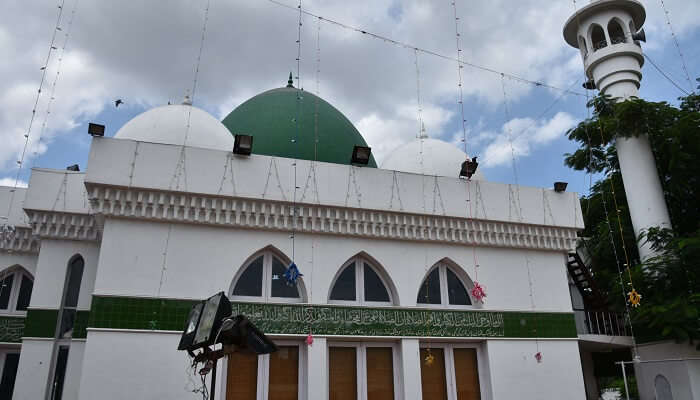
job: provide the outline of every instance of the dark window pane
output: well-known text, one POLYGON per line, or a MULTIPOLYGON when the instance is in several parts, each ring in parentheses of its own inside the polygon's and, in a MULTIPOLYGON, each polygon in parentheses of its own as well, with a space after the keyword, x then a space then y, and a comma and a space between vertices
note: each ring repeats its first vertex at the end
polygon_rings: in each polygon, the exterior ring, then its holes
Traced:
POLYGON ((33 282, 30 278, 23 274, 16 309, 22 311, 27 309, 29 305, 32 291, 33 287, 33 282))
POLYGON ((6 354, 3 368, 2 373, 2 377, 0 381, 0 399, 11 399, 15 382, 17 371, 19 359, 19 353, 9 353, 6 354))
POLYGON ((73 260, 69 266, 64 297, 64 307, 77 307, 80 288, 84 266, 84 261, 82 257, 78 256, 73 260))
POLYGON ((295 298, 299 298, 299 291, 296 285, 292 286, 288 285, 284 278, 284 274, 287 268, 281 261, 274 257, 273 256, 271 282, 271 297, 295 298))
POLYGON ((374 270, 366 263, 364 265, 364 292, 365 300, 368 301, 389 302, 390 300, 388 292, 382 281, 374 270))
POLYGON ((417 303, 422 304, 441 304, 440 289, 439 268, 434 268, 426 278, 422 284, 418 294, 417 303))
POLYGON ((261 256, 253 261, 240 276, 232 294, 239 296, 262 296, 262 285, 263 263, 263 256, 261 256))
POLYGON ((62 393, 64 385, 65 375, 68 358, 69 348, 68 346, 60 346, 59 348, 54 375, 51 398, 53 400, 62 400, 62 393))
POLYGON ((456 305, 470 305, 471 303, 470 299, 466 290, 462 283, 454 273, 448 267, 446 270, 447 274, 448 290, 449 304, 456 305))
POLYGON ((71 338, 72 336, 76 315, 76 309, 63 309, 62 312, 60 328, 58 335, 58 338, 71 338))
POLYGON ((355 263, 353 262, 344 269, 336 281, 332 290, 330 298, 332 300, 356 300, 356 294, 355 263))
POLYGON ((14 277, 14 274, 11 274, 1 281, 0 282, 0 309, 7 309, 9 305, 9 300, 12 289, 14 277))

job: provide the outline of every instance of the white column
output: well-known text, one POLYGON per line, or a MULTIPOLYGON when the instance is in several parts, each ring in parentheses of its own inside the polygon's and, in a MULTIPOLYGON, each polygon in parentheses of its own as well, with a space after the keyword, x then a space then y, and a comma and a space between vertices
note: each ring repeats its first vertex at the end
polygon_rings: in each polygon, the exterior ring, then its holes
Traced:
POLYGON ((328 399, 328 347, 326 338, 315 337, 312 345, 307 347, 307 387, 308 399, 328 399))
MULTIPOLYGON (((671 227, 670 219, 663 193, 650 143, 646 135, 641 135, 637 137, 624 138, 620 137, 616 139, 616 145, 625 192, 635 235, 638 237, 640 233, 653 226, 671 227)), ((630 97, 639 95, 635 85, 628 82, 619 82, 608 87, 605 93, 624 101, 630 97)), ((640 256, 643 260, 654 254, 648 244, 641 240, 638 244, 640 256)), ((610 207, 611 211, 615 212, 614 208, 610 207)))
POLYGON ((407 400, 422 400, 422 395, 420 361, 419 339, 401 339, 401 346, 402 378, 403 385, 402 389, 404 396, 403 398, 407 400))

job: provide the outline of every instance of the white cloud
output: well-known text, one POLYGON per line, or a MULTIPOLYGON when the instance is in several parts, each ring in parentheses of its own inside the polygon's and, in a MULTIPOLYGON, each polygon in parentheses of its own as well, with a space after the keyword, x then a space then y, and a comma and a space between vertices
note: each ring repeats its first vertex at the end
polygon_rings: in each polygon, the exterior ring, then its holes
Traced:
MULTIPOLYGON (((15 185, 15 178, 6 177, 4 178, 0 178, 0 186, 14 187, 15 185)), ((27 182, 21 181, 21 180, 17 182, 17 187, 21 187, 24 188, 28 187, 28 186, 27 182)))
POLYGON ((495 167, 511 163, 513 157, 517 158, 529 155, 535 147, 545 146, 558 138, 563 137, 564 133, 576 123, 573 116, 565 112, 559 112, 548 120, 534 120, 530 118, 515 118, 503 125, 501 132, 484 132, 480 135, 492 138, 491 142, 483 149, 483 167, 495 167))
MULTIPOLYGON (((54 104, 44 134, 45 144, 32 143, 28 156, 46 151, 46 143, 96 115, 116 98, 148 107, 179 100, 192 87, 205 1, 155 0, 146 2, 122 2, 116 1, 80 2, 57 85, 54 104)), ((379 157, 415 136, 416 77, 413 52, 328 23, 321 23, 321 95, 354 122, 379 157)), ((297 12, 267 2, 256 0, 242 0, 234 2, 212 2, 194 103, 222 117, 248 96, 285 84, 288 72, 296 69, 297 12)), ((582 76, 578 52, 565 44, 561 36, 562 24, 573 11, 570 3, 545 0, 494 0, 486 2, 458 1, 463 59, 512 74, 567 87, 582 76)), ((22 148, 40 76, 56 17, 56 4, 48 0, 4 3, 0 21, 0 47, 7 62, 0 63, 0 143, 0 171, 11 168, 22 148)), ((386 0, 357 3, 342 0, 305 0, 304 7, 317 14, 450 56, 456 53, 452 9, 449 2, 402 1, 386 0)), ((450 138, 458 119, 457 96, 457 67, 454 62, 419 53, 421 95, 425 110, 426 127, 430 136, 450 138)), ((480 111, 488 111, 502 102, 500 75, 465 66, 463 70, 467 120, 477 121, 480 111)), ((306 90, 315 90, 317 19, 305 16, 302 31, 301 77, 306 90)), ((699 26, 700 3, 681 0, 666 0, 679 36, 699 26)), ((534 91, 551 102, 550 90, 507 80, 509 100, 513 103, 534 91)), ((649 29, 661 29, 665 23, 657 4, 648 4, 649 29)), ((48 96, 41 97, 31 137, 41 131, 48 96)), ((57 48, 62 46, 70 9, 76 0, 66 0, 62 30, 57 36, 57 48)), ((50 91, 59 52, 55 52, 47 72, 43 95, 50 91)), ((485 144, 494 138, 478 136, 485 144)), ((281 0, 295 8, 294 0, 281 0)))

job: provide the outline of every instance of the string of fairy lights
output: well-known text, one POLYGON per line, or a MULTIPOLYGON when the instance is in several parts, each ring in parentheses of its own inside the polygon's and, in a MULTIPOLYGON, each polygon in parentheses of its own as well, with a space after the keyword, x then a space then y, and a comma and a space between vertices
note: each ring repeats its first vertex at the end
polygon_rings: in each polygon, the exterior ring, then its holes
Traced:
MULTIPOLYGON (((639 301, 641 297, 634 288, 630 267, 629 259, 625 244, 621 221, 621 211, 617 203, 614 189, 613 176, 613 167, 607 159, 608 168, 611 172, 608 178, 618 220, 618 227, 623 250, 626 262, 625 265, 628 275, 629 280, 627 285, 631 286, 631 291, 626 295, 626 287, 619 255, 615 241, 606 197, 604 189, 601 194, 601 202, 603 206, 607 231, 614 257, 618 275, 618 279, 625 308, 625 319, 630 329, 630 333, 632 340, 633 355, 636 357, 638 353, 636 341, 631 315, 630 303, 632 303, 635 307, 639 305, 639 301)), ((586 134, 589 153, 589 175, 593 173, 592 167, 593 161, 592 139, 587 123, 584 128, 586 134)), ((575 14, 577 17, 577 23, 580 31, 581 24, 576 0, 572 0, 575 14)), ((588 90, 586 90, 586 121, 590 121, 590 114, 588 90)), ((605 143, 602 122, 598 119, 598 125, 601 141, 601 143, 605 143)), ((589 194, 592 189, 592 182, 589 188, 589 194)), ((584 68, 583 74, 586 75, 584 68)))
POLYGON ((36 94, 27 130, 23 133, 24 141, 21 153, 17 163, 17 169, 7 208, 5 214, 0 214, 0 238, 4 242, 9 242, 13 240, 15 235, 16 229, 10 220, 10 216, 16 195, 17 188, 19 185, 21 174, 25 161, 26 153, 30 143, 33 125, 37 115, 37 109, 44 85, 50 60, 53 54, 58 48, 55 44, 57 33, 62 31, 61 24, 65 4, 65 0, 61 0, 57 6, 58 8, 56 22, 52 34, 48 49, 46 58, 41 68, 42 74, 36 94))

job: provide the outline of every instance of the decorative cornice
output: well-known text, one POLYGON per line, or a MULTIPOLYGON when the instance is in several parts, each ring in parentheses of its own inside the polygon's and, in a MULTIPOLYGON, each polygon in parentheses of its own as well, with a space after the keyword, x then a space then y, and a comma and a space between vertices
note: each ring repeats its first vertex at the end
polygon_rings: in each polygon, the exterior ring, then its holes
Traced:
MULTIPOLYGON (((298 210, 297 232, 336 235, 359 236, 380 239, 438 242, 468 245, 538 249, 542 250, 565 251, 575 248, 577 230, 572 228, 535 225, 501 221, 472 220, 465 218, 389 211, 361 209, 315 204, 297 204, 298 210)), ((168 192, 131 188, 121 188, 92 184, 87 184, 92 210, 95 214, 110 217, 129 218, 254 229, 282 231, 291 231, 293 223, 293 206, 290 202, 234 197, 222 197, 176 192, 168 192)))
POLYGON ((33 234, 41 238, 72 240, 91 241, 99 240, 100 234, 97 224, 93 215, 88 214, 68 213, 54 211, 25 209, 30 225, 32 226, 33 234))
POLYGON ((0 252, 5 252, 30 253, 34 254, 38 253, 40 241, 37 237, 33 235, 32 229, 28 227, 15 227, 15 231, 12 239, 0 240, 0 252))

